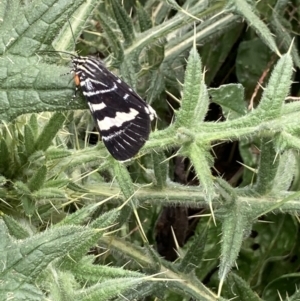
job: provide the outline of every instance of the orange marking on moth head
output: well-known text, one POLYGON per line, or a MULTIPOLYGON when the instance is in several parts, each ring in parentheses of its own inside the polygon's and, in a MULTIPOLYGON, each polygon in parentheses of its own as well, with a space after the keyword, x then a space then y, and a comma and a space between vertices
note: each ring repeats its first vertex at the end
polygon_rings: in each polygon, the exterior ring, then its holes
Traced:
POLYGON ((74 77, 75 85, 78 86, 80 85, 80 79, 78 75, 76 74, 74 74, 74 77))

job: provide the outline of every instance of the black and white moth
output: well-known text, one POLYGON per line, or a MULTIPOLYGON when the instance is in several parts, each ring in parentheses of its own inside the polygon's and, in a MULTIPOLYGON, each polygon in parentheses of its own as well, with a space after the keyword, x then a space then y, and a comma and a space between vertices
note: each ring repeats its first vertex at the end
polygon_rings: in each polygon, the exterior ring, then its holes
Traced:
POLYGON ((110 153, 115 159, 122 161, 129 159, 137 154, 148 138, 151 130, 151 122, 156 116, 154 109, 149 105, 129 86, 123 81, 108 70, 100 59, 92 56, 85 57, 81 56, 73 56, 72 59, 73 68, 71 72, 74 76, 77 91, 79 85, 86 99, 97 128, 101 134, 102 140, 110 153))

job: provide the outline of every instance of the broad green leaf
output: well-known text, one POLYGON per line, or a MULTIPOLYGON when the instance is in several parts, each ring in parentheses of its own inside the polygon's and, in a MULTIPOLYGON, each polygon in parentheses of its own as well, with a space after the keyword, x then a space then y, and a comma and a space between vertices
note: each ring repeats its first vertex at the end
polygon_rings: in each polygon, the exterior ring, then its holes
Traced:
POLYGON ((208 91, 209 96, 211 97, 211 101, 217 103, 222 107, 223 113, 226 119, 227 120, 231 120, 245 115, 247 111, 246 108, 246 104, 244 98, 244 89, 242 85, 238 84, 230 84, 226 85, 223 85, 217 88, 210 88, 208 91))
POLYGON ((70 76, 59 76, 70 71, 70 69, 60 66, 52 65, 39 61, 42 59, 37 56, 33 56, 29 58, 25 58, 20 56, 5 55, 0 58, 0 119, 6 121, 10 121, 20 115, 26 113, 72 109, 85 107, 82 102, 78 99, 70 102, 74 93, 74 86, 70 81, 70 76))
MULTIPOLYGON (((81 5, 87 1, 81 0, 77 0, 70 2, 62 0, 51 0, 46 3, 40 0, 36 0, 32 2, 24 2, 27 4, 17 5, 17 0, 11 0, 12 4, 6 5, 3 22, 7 26, 0 28, 1 43, 0 41, 0 54, 7 53, 25 57, 35 56, 35 52, 45 46, 49 47, 67 20, 66 16, 70 15, 81 5)), ((98 2, 89 1, 88 5, 92 5, 98 2)))
MULTIPOLYGON (((88 0, 84 1, 80 0, 76 0, 78 1, 74 3, 74 1, 69 3, 68 4, 70 8, 68 15, 73 17, 68 20, 67 18, 62 18, 63 27, 59 28, 58 33, 54 38, 55 38, 52 43, 53 48, 58 51, 70 51, 74 50, 75 46, 75 41, 79 36, 93 11, 100 1, 101 0, 88 0)), ((68 9, 64 12, 67 13, 68 9)))
MULTIPOLYGON (((236 74, 238 82, 244 86, 245 92, 245 98, 250 100, 253 95, 253 93, 257 87, 259 80, 261 80, 262 75, 265 75, 263 85, 264 87, 266 82, 269 79, 270 73, 266 72, 270 66, 270 61, 276 59, 276 56, 272 58, 272 53, 268 47, 258 38, 254 38, 250 40, 243 41, 239 44, 237 56, 236 61, 236 74)), ((262 94, 262 90, 258 90, 257 94, 257 98, 262 94)))

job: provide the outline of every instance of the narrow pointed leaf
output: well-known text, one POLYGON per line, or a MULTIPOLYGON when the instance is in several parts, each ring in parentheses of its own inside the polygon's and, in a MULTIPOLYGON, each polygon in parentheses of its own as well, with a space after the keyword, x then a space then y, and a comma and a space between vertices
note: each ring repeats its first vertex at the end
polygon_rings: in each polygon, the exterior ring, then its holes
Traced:
POLYGON ((278 169, 279 163, 279 159, 273 144, 270 138, 262 138, 260 148, 260 158, 258 171, 257 176, 257 180, 255 188, 258 193, 262 195, 269 193, 272 189, 274 184, 274 179, 276 175, 278 169))
POLYGON ((79 293, 76 297, 75 301, 90 301, 94 300, 101 301, 105 301, 117 296, 123 292, 129 289, 134 289, 138 285, 145 281, 143 278, 135 277, 137 278, 129 277, 125 277, 127 278, 122 278, 104 281, 88 288, 83 293, 79 293))
POLYGON ((39 190, 43 185, 45 181, 47 173, 47 169, 45 165, 44 165, 40 167, 30 180, 28 184, 28 186, 31 192, 39 190))
POLYGON ((249 225, 246 215, 247 211, 249 210, 244 203, 236 202, 227 208, 227 213, 223 220, 222 227, 221 255, 221 258, 219 270, 219 279, 224 280, 231 269, 234 265, 240 251, 245 232, 247 232, 249 225))
POLYGON ((8 229, 10 235, 17 239, 24 239, 29 237, 29 233, 26 228, 14 219, 8 215, 3 215, 2 218, 5 223, 5 224, 8 229))
POLYGON ((141 32, 143 32, 149 29, 151 29, 152 25, 151 16, 149 16, 145 9, 140 3, 141 2, 137 1, 137 15, 141 32))
POLYGON ((253 28, 254 28, 257 33, 265 42, 274 52, 279 53, 274 38, 272 34, 266 25, 253 11, 253 10, 246 0, 232 0, 230 2, 229 0, 229 5, 231 4, 234 10, 244 18, 245 18, 249 25, 253 28))
POLYGON ((38 150, 44 150, 44 151, 51 145, 52 141, 57 133, 61 128, 65 120, 65 115, 61 113, 57 113, 53 114, 49 121, 43 129, 43 131, 42 131, 37 139, 35 148, 38 150))
POLYGON ((255 113, 261 113, 272 118, 275 118, 281 115, 280 114, 285 100, 289 92, 291 84, 291 78, 293 70, 293 63, 290 54, 284 54, 280 59, 276 65, 273 71, 267 86, 264 91, 262 98, 258 107, 255 113))
POLYGON ((128 15, 124 8, 121 4, 121 2, 116 0, 112 0, 111 3, 115 17, 120 29, 121 30, 125 40, 125 43, 129 45, 130 44, 132 43, 132 40, 134 36, 133 25, 131 19, 128 15))
POLYGON ((234 273, 230 273, 226 281, 227 290, 230 292, 234 292, 234 294, 231 293, 231 298, 237 298, 238 300, 245 301, 262 301, 262 299, 252 290, 247 282, 240 277, 234 273))
POLYGON ((207 233, 206 228, 205 231, 204 231, 197 235, 193 237, 193 243, 190 245, 188 250, 184 257, 181 261, 178 268, 180 272, 181 271, 186 274, 188 274, 196 269, 200 266, 204 251, 204 248, 206 243, 207 233))
POLYGON ((185 73, 183 96, 180 110, 179 111, 175 123, 177 127, 183 127, 192 128, 193 125, 199 123, 204 120, 208 107, 208 97, 205 85, 203 80, 203 76, 201 72, 202 67, 200 58, 194 46, 190 52, 190 53, 185 73))
POLYGON ((196 143, 192 143, 186 147, 186 152, 184 149, 182 154, 186 154, 190 159, 196 172, 198 178, 200 182, 200 184, 206 195, 206 199, 209 204, 212 200, 214 195, 214 184, 213 177, 211 173, 210 167, 212 163, 212 159, 207 149, 203 147, 199 147, 196 143))
POLYGON ((29 156, 34 152, 35 139, 34 134, 30 126, 29 125, 25 125, 24 130, 24 134, 25 146, 28 157, 29 156))
POLYGON ((105 14, 99 12, 98 16, 101 22, 101 26, 102 26, 106 34, 107 38, 108 41, 111 46, 113 53, 113 60, 112 65, 117 67, 122 63, 124 58, 124 54, 123 47, 118 37, 113 30, 110 25, 110 22, 105 14))
POLYGON ((124 165, 123 164, 116 161, 114 161, 114 166, 113 164, 114 169, 114 173, 117 179, 119 185, 123 194, 124 194, 125 200, 136 200, 136 198, 134 196, 134 190, 132 180, 128 171, 124 165))
POLYGON ((165 153, 159 152, 160 153, 154 152, 152 154, 153 161, 153 165, 156 182, 156 186, 160 189, 162 189, 166 186, 166 182, 168 174, 168 163, 164 154, 165 153))

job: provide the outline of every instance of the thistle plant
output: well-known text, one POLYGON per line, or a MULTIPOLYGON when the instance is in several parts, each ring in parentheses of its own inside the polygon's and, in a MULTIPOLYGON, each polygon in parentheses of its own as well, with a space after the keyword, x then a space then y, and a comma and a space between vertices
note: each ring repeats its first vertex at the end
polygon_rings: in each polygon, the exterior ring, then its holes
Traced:
POLYGON ((0 228, 0 300, 206 300, 275 300, 279 293, 281 300, 299 300, 297 269, 298 231, 297 213, 300 209, 298 166, 300 145, 299 102, 290 97, 296 67, 300 66, 298 51, 291 32, 300 28, 286 13, 300 4, 296 1, 263 1, 259 3, 244 0, 212 1, 127 1, 39 0, 29 1, 5 0, 0 3, 0 228), (118 162, 111 157, 93 129, 93 122, 81 93, 72 99, 75 87, 70 73, 70 57, 60 52, 100 55, 107 65, 155 108, 159 117, 147 142, 137 156, 125 162, 118 162), (177 244, 175 261, 171 262, 158 253, 153 239, 159 212, 162 208, 205 209, 206 214, 201 217, 191 236, 181 245, 177 244), (242 170, 239 180, 234 186, 221 175, 213 173, 215 157, 212 146, 234 141, 238 144, 242 170), (174 178, 175 158, 187 158, 196 185, 178 183, 174 178), (239 40, 239 45, 234 57, 236 82, 215 86, 214 82, 226 67, 226 60, 239 40), (207 121, 212 101, 222 108, 223 121, 207 121), (97 144, 89 143, 96 134, 97 144))

